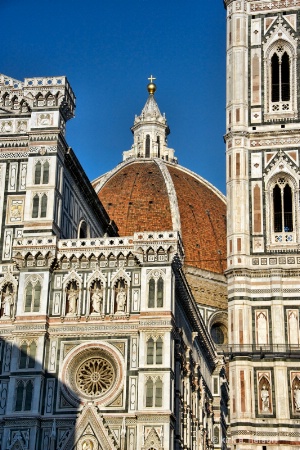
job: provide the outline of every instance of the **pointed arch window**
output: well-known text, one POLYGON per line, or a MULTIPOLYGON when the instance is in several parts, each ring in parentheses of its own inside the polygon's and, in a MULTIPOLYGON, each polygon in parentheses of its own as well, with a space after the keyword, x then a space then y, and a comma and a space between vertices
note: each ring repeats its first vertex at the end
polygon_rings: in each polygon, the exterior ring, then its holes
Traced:
POLYGON ((45 194, 43 194, 41 198, 41 207, 40 216, 41 218, 45 218, 47 214, 47 195, 45 194))
POLYGON ((37 346, 35 341, 33 341, 29 343, 27 342, 23 342, 20 348, 19 369, 32 368, 36 367, 35 366, 35 362, 37 346))
POLYGON ((147 342, 147 363, 148 365, 155 364, 159 365, 162 364, 163 346, 163 341, 161 337, 157 337, 159 338, 155 339, 152 337, 150 337, 147 342))
POLYGON ((148 307, 151 308, 161 308, 163 307, 164 299, 164 282, 161 276, 158 279, 150 278, 148 286, 148 307))
POLYGON ((289 56, 286 51, 281 55, 282 51, 282 47, 278 47, 279 52, 274 53, 271 59, 271 72, 272 80, 271 84, 272 92, 271 96, 272 98, 272 102, 290 101, 290 60, 289 56))
POLYGON ((291 38, 290 40, 280 39, 272 44, 265 50, 264 61, 264 89, 261 91, 264 98, 265 107, 264 114, 264 120, 273 120, 282 114, 282 118, 298 118, 297 104, 298 100, 297 65, 297 47, 296 42, 291 38))
POLYGON ((43 218, 47 217, 47 208, 48 198, 46 193, 42 194, 35 194, 33 198, 32 205, 32 218, 43 218))
POLYGON ((38 218, 39 212, 39 197, 37 193, 33 198, 32 211, 32 218, 38 218))
POLYGON ((47 161, 39 161, 35 164, 34 171, 34 184, 38 185, 41 184, 48 184, 49 182, 49 162, 47 161))
POLYGON ((160 138, 161 137, 157 136, 157 153, 158 151, 157 155, 159 159, 160 157, 160 138))
POLYGON ((147 134, 146 136, 145 149, 145 157, 148 158, 150 157, 150 135, 147 134))
POLYGON ((33 282, 29 282, 26 287, 25 294, 25 312, 38 312, 40 308, 41 286, 40 282, 38 281, 34 283, 33 282))
POLYGON ((279 178, 273 189, 273 228, 274 232, 292 232, 294 227, 293 222, 293 203, 292 190, 290 186, 287 182, 285 178, 279 178))
POLYGON ((162 402, 163 388, 162 381, 160 377, 157 377, 155 380, 151 377, 149 377, 146 382, 146 407, 162 407, 162 402))
POLYGON ((15 400, 15 411, 30 411, 32 406, 33 390, 33 381, 29 380, 26 382, 20 379, 17 383, 16 393, 15 400))

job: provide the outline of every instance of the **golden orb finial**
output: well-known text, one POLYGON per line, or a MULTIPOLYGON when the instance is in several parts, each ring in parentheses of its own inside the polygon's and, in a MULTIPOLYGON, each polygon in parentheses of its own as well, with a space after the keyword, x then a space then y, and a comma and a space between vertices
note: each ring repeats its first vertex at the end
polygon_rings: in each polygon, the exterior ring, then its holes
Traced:
POLYGON ((150 82, 147 86, 147 89, 150 95, 154 95, 154 94, 156 90, 156 86, 153 82, 153 80, 156 80, 156 77, 155 79, 152 75, 147 79, 151 81, 150 82))

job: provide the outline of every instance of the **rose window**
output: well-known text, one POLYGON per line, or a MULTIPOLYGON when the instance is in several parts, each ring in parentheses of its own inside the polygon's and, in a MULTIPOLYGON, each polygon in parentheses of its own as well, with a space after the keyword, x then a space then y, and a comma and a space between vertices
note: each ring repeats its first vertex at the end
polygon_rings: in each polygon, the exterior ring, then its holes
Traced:
POLYGON ((108 405, 119 395, 123 388, 124 382, 124 361, 119 351, 112 345, 106 342, 86 342, 74 348, 67 354, 63 364, 61 376, 62 382, 62 392, 68 402, 77 407, 81 403, 93 399, 97 404, 108 405))
POLYGON ((77 385, 80 391, 87 395, 98 396, 103 394, 110 389, 114 382, 115 376, 115 372, 112 364, 106 359, 99 357, 97 358, 91 358, 83 362, 80 366, 77 371, 76 377, 77 385))

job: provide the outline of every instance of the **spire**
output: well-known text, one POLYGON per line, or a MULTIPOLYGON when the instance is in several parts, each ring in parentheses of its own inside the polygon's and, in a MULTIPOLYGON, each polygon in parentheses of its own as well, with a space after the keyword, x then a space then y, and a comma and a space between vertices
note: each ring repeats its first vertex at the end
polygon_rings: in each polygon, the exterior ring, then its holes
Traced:
POLYGON ((154 97, 154 93, 156 92, 156 84, 152 83, 156 79, 152 75, 147 79, 151 81, 147 86, 147 88, 149 95, 144 107, 140 115, 135 117, 134 124, 131 130, 134 136, 134 141, 131 150, 123 152, 123 160, 134 157, 137 158, 159 158, 167 160, 165 161, 177 162, 177 158, 174 157, 174 150, 167 147, 167 137, 170 132, 165 115, 160 112, 158 105, 154 97))

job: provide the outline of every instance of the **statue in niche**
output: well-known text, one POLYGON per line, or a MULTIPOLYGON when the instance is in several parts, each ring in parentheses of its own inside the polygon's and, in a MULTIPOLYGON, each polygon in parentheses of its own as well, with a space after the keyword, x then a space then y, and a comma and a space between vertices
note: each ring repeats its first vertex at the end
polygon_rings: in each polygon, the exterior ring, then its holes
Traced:
POLYGON ((124 312, 126 304, 126 293, 123 287, 121 287, 118 293, 116 298, 117 306, 117 311, 120 312, 124 312))
POLYGON ((269 412, 270 410, 270 406, 269 391, 266 386, 265 383, 262 387, 261 392, 262 410, 262 411, 269 412))
POLYGON ((127 297, 126 293, 125 284, 124 280, 121 280, 117 283, 116 288, 116 312, 119 313, 123 313, 125 312, 127 297))
POLYGON ((96 281, 94 284, 93 288, 91 291, 91 312, 97 313, 101 313, 103 301, 103 293, 101 287, 101 285, 99 281, 96 281))
POLYGON ((11 288, 8 284, 5 291, 3 291, 2 295, 1 308, 3 312, 3 316, 6 317, 12 317, 12 307, 14 303, 14 300, 12 286, 11 288))
POLYGON ((294 388, 293 396, 294 400, 294 404, 295 410, 300 412, 300 384, 296 384, 294 388))
POLYGON ((79 295, 79 290, 77 286, 76 282, 71 282, 70 287, 71 288, 67 289, 67 312, 70 314, 76 314, 77 312, 77 306, 79 295))

